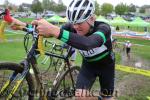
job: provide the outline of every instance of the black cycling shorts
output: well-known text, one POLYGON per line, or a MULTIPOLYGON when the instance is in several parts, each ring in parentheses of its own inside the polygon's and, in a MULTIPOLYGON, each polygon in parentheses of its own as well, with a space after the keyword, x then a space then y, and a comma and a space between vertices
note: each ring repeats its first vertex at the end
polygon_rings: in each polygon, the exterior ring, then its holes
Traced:
POLYGON ((79 89, 85 89, 93 91, 95 90, 91 90, 91 88, 97 76, 98 78, 99 76, 99 82, 101 87, 100 90, 99 94, 102 96, 107 97, 112 96, 114 89, 114 75, 115 71, 114 70, 115 65, 114 61, 115 62, 112 58, 109 57, 105 58, 104 57, 103 61, 101 61, 102 63, 97 62, 91 63, 87 63, 89 62, 83 61, 83 62, 80 72, 77 79, 76 88, 79 89))
POLYGON ((126 48, 126 52, 127 54, 130 53, 130 48, 126 48))

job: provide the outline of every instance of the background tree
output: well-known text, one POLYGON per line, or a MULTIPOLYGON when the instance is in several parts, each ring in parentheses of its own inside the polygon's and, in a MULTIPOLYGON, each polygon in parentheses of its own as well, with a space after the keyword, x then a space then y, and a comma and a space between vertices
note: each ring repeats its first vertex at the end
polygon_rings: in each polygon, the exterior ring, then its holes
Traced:
POLYGON ((117 5, 116 4, 115 10, 116 14, 122 15, 126 13, 127 11, 128 13, 128 6, 125 4, 121 3, 117 5))
POLYGON ((49 10, 49 9, 51 5, 50 4, 50 0, 43 0, 42 5, 43 9, 45 10, 49 10))
POLYGON ((14 4, 10 4, 10 8, 12 11, 13 12, 19 11, 18 10, 18 6, 14 4))
POLYGON ((150 5, 143 5, 140 9, 140 13, 145 13, 146 12, 146 8, 148 8, 149 10, 150 6, 150 5))
POLYGON ((109 3, 104 3, 101 7, 101 11, 102 15, 106 16, 108 13, 112 13, 113 9, 113 5, 109 3))
POLYGON ((136 6, 134 4, 130 4, 129 7, 128 11, 131 12, 136 12, 136 6))
POLYGON ((31 7, 31 11, 35 13, 36 13, 36 16, 38 12, 39 13, 43 12, 43 10, 41 2, 38 0, 34 0, 32 3, 31 7))
POLYGON ((4 3, 4 8, 7 8, 10 4, 8 0, 5 0, 4 3))
POLYGON ((61 12, 66 10, 66 6, 62 3, 64 2, 59 2, 58 4, 53 1, 50 1, 48 7, 47 6, 48 10, 50 10, 56 12, 61 12))
POLYGON ((66 10, 66 6, 62 3, 60 3, 56 5, 54 11, 57 12, 61 12, 66 10))
POLYGON ((54 11, 55 11, 55 7, 58 5, 53 1, 50 1, 49 8, 49 10, 54 11))
POLYGON ((21 4, 18 9, 19 12, 24 12, 24 9, 21 4))
POLYGON ((134 4, 130 4, 129 7, 128 11, 131 12, 136 12, 136 6, 134 4))
POLYGON ((141 7, 139 11, 141 13, 145 13, 145 8, 143 7, 141 7))
POLYGON ((100 10, 101 10, 100 6, 96 0, 95 2, 95 13, 98 17, 100 14, 100 10))

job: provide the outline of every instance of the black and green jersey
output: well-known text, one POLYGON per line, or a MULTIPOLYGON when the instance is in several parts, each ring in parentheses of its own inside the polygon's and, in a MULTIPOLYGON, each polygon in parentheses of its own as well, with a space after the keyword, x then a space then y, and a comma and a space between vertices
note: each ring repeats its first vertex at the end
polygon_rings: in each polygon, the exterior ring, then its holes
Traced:
POLYGON ((69 45, 70 45, 78 49, 84 58, 84 59, 88 61, 88 62, 99 61, 104 58, 108 55, 109 55, 112 49, 111 38, 111 30, 109 25, 103 22, 101 22, 95 21, 94 27, 93 27, 89 33, 85 36, 78 35, 74 28, 73 28, 72 24, 70 24, 68 23, 63 26, 62 26, 60 34, 58 38, 69 45))

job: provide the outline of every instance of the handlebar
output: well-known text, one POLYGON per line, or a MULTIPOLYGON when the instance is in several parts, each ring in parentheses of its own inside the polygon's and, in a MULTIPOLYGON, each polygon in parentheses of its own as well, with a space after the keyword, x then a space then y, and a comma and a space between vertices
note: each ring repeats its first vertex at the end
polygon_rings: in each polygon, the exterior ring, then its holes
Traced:
POLYGON ((35 25, 34 26, 33 25, 31 29, 31 27, 29 28, 27 27, 17 26, 16 25, 17 29, 25 31, 26 33, 24 40, 24 46, 27 53, 27 49, 28 41, 29 40, 25 40, 29 38, 25 38, 30 34, 31 34, 33 38, 33 40, 35 40, 37 44, 37 49, 35 49, 39 51, 41 55, 44 55, 44 51, 43 42, 43 36, 39 36, 38 33, 38 32, 35 25), (27 45, 25 44, 26 42, 27 41, 27 45))
MULTIPOLYGON (((14 26, 18 28, 16 29, 22 30, 26 32, 28 33, 26 34, 32 34, 33 39, 36 40, 37 40, 37 46, 38 48, 37 49, 40 53, 41 54, 43 55, 44 54, 43 41, 43 37, 42 36, 38 36, 38 32, 36 28, 36 26, 31 27, 33 28, 29 27, 31 28, 19 26, 14 26)), ((2 16, 6 14, 8 13, 6 12, 10 10, 8 9, 6 9, 0 13, 0 16, 2 16)))

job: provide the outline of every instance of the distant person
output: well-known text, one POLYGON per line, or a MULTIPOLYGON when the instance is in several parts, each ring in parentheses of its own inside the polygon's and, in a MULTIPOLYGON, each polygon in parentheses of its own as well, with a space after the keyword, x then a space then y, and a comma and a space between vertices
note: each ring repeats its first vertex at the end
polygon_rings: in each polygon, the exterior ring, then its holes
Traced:
POLYGON ((117 39, 115 38, 112 39, 112 43, 113 49, 114 49, 118 47, 117 43, 117 39))
POLYGON ((126 52, 128 59, 130 59, 130 55, 132 43, 131 45, 130 41, 127 41, 125 44, 126 52))

